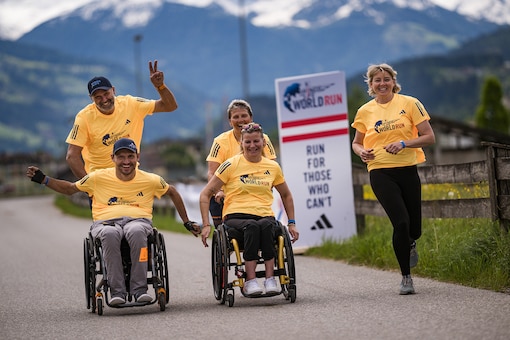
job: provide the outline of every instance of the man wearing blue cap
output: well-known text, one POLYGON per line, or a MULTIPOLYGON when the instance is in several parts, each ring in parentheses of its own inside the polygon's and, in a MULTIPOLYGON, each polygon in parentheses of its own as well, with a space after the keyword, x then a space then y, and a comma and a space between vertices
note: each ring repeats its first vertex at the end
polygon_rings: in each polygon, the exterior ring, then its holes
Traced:
POLYGON ((160 198, 164 195, 169 195, 186 228, 196 236, 200 235, 200 228, 196 223, 189 220, 182 198, 175 188, 158 175, 138 169, 139 154, 135 142, 127 138, 123 138, 114 143, 113 152, 110 156, 115 167, 93 171, 74 183, 68 181, 51 178, 34 166, 27 167, 27 176, 33 181, 45 185, 51 189, 60 193, 69 195, 79 192, 86 192, 92 199, 92 211, 93 223, 91 227, 92 237, 100 239, 103 247, 105 264, 107 268, 107 277, 111 291, 110 305, 117 305, 125 303, 127 294, 124 279, 120 246, 123 236, 128 242, 130 247, 132 264, 131 271, 130 292, 137 302, 149 302, 153 299, 147 292, 147 236, 152 233, 152 213, 154 197, 160 198))
POLYGON ((68 144, 66 159, 71 170, 77 178, 82 178, 87 174, 99 169, 113 167, 110 156, 112 145, 118 140, 125 137, 133 139, 136 144, 140 149, 145 117, 156 112, 171 112, 177 109, 177 104, 174 96, 170 89, 165 85, 163 72, 158 69, 158 61, 149 62, 150 79, 160 96, 159 100, 149 100, 128 95, 116 96, 115 88, 106 77, 93 77, 88 83, 88 90, 92 103, 83 108, 76 116, 73 127, 66 140, 68 144))

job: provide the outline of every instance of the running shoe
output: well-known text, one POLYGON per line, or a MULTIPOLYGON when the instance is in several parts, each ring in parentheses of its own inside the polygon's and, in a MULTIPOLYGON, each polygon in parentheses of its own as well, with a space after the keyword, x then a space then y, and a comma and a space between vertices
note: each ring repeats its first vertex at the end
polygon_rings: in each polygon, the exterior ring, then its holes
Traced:
POLYGON ((410 275, 405 275, 407 276, 403 276, 400 286, 400 295, 403 295, 414 294, 415 292, 413 285, 413 281, 410 275))
POLYGON ((280 288, 279 288, 277 283, 275 277, 269 277, 271 278, 267 278, 264 282, 265 292, 267 294, 271 294, 280 293, 280 288))
POLYGON ((245 282, 243 289, 244 294, 247 296, 254 296, 261 295, 263 292, 262 288, 259 285, 256 278, 255 279, 249 280, 245 282))

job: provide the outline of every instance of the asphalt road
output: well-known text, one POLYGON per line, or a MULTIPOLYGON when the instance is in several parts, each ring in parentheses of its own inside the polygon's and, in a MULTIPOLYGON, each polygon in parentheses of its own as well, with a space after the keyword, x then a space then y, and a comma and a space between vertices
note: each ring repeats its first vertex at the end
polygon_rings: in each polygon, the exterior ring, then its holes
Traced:
POLYGON ((236 287, 235 305, 230 308, 217 302, 213 296, 210 265, 210 248, 204 248, 198 239, 190 235, 165 233, 171 287, 170 300, 165 311, 160 313, 157 304, 143 307, 116 309, 105 307, 103 316, 99 316, 87 310, 84 292, 82 243, 90 224, 88 220, 74 218, 61 214, 52 204, 52 196, 0 200, 0 339, 86 339, 104 337, 111 339, 136 339, 147 338, 174 339, 214 339, 240 337, 247 339, 267 339, 271 337, 304 339, 510 339, 510 295, 449 284, 418 277, 414 278, 417 294, 409 296, 398 296, 399 274, 297 255, 296 259, 297 281, 297 301, 292 304, 281 296, 259 299, 243 298, 236 287))

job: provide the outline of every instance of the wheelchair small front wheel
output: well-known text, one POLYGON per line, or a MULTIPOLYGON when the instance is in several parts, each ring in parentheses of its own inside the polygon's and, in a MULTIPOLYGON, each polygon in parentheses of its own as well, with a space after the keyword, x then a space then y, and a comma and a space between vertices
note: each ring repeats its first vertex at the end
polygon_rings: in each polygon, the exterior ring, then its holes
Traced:
POLYGON ((231 292, 230 292, 226 295, 226 299, 229 307, 232 307, 234 304, 234 294, 231 292))
POLYGON ((103 299, 101 298, 97 298, 97 312, 99 316, 103 315, 103 299))
POLYGON ((160 309, 160 311, 165 311, 166 305, 166 297, 164 292, 162 292, 158 294, 158 302, 160 309))
POLYGON ((296 290, 296 286, 294 285, 290 285, 288 291, 288 296, 290 300, 291 303, 294 303, 296 300, 297 294, 296 290))

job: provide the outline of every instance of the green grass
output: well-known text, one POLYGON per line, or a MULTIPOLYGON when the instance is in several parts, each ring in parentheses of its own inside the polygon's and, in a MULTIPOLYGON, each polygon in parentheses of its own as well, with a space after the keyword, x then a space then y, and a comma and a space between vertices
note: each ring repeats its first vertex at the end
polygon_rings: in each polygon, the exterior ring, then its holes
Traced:
MULTIPOLYGON (((510 234, 501 230, 498 224, 486 219, 424 219, 422 236, 418 241, 419 265, 411 270, 414 275, 479 288, 510 293, 510 234)), ((369 266, 387 270, 400 271, 392 246, 392 226, 386 217, 366 216, 366 232, 343 241, 326 240, 322 246, 308 249, 305 255, 330 258, 344 261, 350 264, 369 266)))

